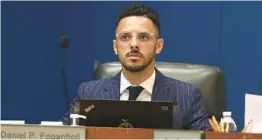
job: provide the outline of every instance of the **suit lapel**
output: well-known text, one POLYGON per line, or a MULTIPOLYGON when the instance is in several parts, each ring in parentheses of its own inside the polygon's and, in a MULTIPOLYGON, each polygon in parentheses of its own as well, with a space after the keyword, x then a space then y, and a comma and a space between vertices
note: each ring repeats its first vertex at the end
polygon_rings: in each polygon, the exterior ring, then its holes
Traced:
POLYGON ((103 91, 102 95, 104 96, 100 98, 103 98, 101 99, 108 100, 120 100, 120 71, 117 75, 111 78, 107 81, 106 86, 103 91))
POLYGON ((173 95, 173 91, 172 93, 170 86, 171 88, 171 84, 169 84, 169 81, 171 81, 156 69, 156 74, 154 86, 153 85, 152 101, 172 101, 174 100, 173 95))

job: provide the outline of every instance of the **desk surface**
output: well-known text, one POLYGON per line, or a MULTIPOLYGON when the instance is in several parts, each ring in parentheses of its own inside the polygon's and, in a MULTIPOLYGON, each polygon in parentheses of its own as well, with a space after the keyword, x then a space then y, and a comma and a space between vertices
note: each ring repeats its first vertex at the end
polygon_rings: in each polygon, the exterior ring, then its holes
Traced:
POLYGON ((59 126, 53 126, 31 125, 7 125, 1 124, 1 139, 13 139, 18 136, 18 138, 24 139, 28 139, 32 138, 37 139, 44 139, 49 138, 53 136, 59 136, 62 140, 62 136, 73 137, 76 139, 262 139, 262 134, 238 133, 237 132, 231 133, 221 133, 209 132, 186 130, 159 129, 151 129, 129 128, 122 128, 116 127, 118 128, 108 127, 81 127, 59 126), (12 137, 7 137, 13 135, 11 134, 16 134, 12 137))
POLYGON ((87 132, 86 134, 88 139, 152 139, 159 138, 163 139, 167 138, 176 139, 224 139, 260 139, 262 140, 262 132, 261 134, 241 133, 237 132, 231 133, 226 133, 206 132, 200 131, 180 130, 166 130, 148 129, 128 128, 121 128, 101 127, 87 127, 87 132), (157 135, 156 135, 156 131, 159 131, 157 135), (158 135, 164 135, 162 136, 157 136, 158 135), (113 134, 118 134, 116 135, 113 134))
POLYGON ((231 133, 222 133, 208 132, 204 132, 205 134, 205 139, 258 139, 262 140, 262 133, 260 134, 244 133, 235 132, 231 133))

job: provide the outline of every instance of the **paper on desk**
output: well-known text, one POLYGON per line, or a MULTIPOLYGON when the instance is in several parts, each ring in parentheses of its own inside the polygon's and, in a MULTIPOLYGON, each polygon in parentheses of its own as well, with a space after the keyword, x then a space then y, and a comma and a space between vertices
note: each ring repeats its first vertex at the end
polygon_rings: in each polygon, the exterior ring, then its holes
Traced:
POLYGON ((248 127, 246 132, 255 133, 262 133, 262 97, 261 95, 247 94, 246 92, 245 97, 245 127, 252 118, 252 122, 249 127, 248 127))
POLYGON ((0 120, 0 124, 7 124, 20 125, 24 125, 25 123, 25 121, 23 120, 0 120))
POLYGON ((64 124, 60 121, 41 121, 41 125, 46 125, 57 126, 61 126, 64 124))

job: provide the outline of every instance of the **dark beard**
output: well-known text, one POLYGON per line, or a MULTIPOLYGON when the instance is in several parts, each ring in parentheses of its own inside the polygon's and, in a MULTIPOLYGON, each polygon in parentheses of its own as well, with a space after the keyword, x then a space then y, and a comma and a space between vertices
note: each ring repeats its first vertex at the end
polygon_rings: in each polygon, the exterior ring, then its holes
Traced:
POLYGON ((122 64, 125 69, 130 72, 139 72, 145 69, 149 64, 148 64, 141 66, 127 66, 124 64, 122 64))
POLYGON ((148 67, 148 65, 150 65, 154 59, 154 56, 152 56, 149 61, 145 64, 141 66, 127 66, 124 62, 119 59, 120 61, 120 62, 125 69, 130 72, 140 72, 144 70, 144 69, 148 67))

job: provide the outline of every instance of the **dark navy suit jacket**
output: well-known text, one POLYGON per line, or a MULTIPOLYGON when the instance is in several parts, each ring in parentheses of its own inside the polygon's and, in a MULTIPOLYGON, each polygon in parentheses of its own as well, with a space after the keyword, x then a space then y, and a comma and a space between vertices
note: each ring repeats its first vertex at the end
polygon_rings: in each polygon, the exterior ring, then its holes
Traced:
MULTIPOLYGON (((160 72, 156 68, 156 75, 151 101, 170 101, 174 102, 178 104, 176 111, 174 111, 173 124, 173 129, 188 129, 207 130, 211 130, 210 126, 208 122, 208 115, 205 110, 204 106, 201 102, 201 92, 199 88, 194 87, 190 84, 185 83, 181 81, 169 78, 165 76, 160 72)), ((78 95, 76 99, 87 99, 116 100, 120 100, 120 73, 115 76, 111 78, 85 82, 80 85, 78 91, 78 95)), ((71 106, 70 114, 74 112, 74 100, 71 106)), ((67 120, 65 115, 62 121, 66 122, 67 120)))

